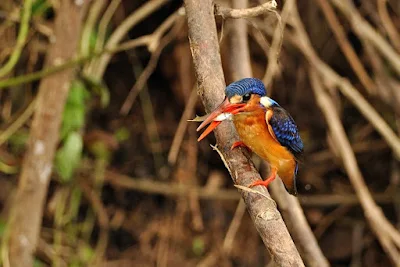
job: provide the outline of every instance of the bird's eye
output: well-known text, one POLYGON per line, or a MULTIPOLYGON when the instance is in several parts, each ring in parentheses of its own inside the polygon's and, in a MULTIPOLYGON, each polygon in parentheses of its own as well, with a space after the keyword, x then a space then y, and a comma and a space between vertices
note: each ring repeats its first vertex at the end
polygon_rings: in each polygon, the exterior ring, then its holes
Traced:
POLYGON ((248 92, 247 94, 243 95, 243 99, 242 97, 243 102, 248 102, 246 101, 250 100, 251 96, 248 92))

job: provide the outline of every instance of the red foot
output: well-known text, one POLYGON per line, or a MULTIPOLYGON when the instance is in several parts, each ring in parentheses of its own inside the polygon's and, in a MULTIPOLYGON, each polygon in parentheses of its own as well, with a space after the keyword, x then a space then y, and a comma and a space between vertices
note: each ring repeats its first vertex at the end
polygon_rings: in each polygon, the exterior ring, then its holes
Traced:
POLYGON ((243 147, 249 150, 250 151, 251 151, 249 147, 248 147, 241 141, 236 141, 238 142, 234 142, 231 147, 231 151, 232 150, 237 147, 243 147))
POLYGON ((273 181, 276 178, 277 170, 276 168, 272 168, 271 171, 271 173, 269 177, 265 180, 258 180, 250 185, 249 187, 251 188, 252 187, 260 185, 267 187, 268 187, 269 183, 273 181))
POLYGON ((231 147, 231 151, 232 150, 237 147, 248 147, 241 141, 236 141, 238 142, 234 142, 231 147))

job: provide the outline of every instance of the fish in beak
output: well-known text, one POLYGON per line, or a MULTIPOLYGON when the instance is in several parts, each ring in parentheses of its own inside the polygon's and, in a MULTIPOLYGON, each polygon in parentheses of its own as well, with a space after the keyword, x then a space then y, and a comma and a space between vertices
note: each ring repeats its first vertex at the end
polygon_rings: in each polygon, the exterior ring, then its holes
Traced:
POLYGON ((233 104, 228 101, 230 100, 226 97, 224 101, 212 112, 211 112, 207 117, 200 125, 197 129, 198 132, 208 124, 210 124, 206 129, 200 136, 198 139, 199 142, 203 139, 219 125, 222 121, 231 119, 233 115, 238 113, 244 109, 246 104, 242 103, 233 104))

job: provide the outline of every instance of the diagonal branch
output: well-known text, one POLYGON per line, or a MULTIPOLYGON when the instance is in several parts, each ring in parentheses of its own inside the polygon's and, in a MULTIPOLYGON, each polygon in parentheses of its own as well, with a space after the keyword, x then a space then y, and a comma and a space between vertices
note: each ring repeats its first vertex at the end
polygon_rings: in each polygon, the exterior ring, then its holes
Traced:
MULTIPOLYGON (((189 40, 197 78, 199 93, 205 107, 209 111, 217 107, 224 97, 224 91, 225 85, 220 56, 219 51, 218 40, 214 16, 212 0, 196 1, 198 0, 185 0, 185 4, 189 29, 189 40)), ((288 232, 280 214, 276 208, 276 203, 270 198, 267 189, 259 189, 263 194, 256 194, 246 191, 242 191, 241 193, 255 226, 268 250, 270 252, 275 263, 280 266, 304 266, 297 250, 288 232)), ((232 123, 228 122, 223 122, 215 132, 220 154, 228 169, 235 184, 246 186, 253 182, 260 177, 249 158, 239 149, 231 151, 230 147, 235 139, 235 133, 232 123)))

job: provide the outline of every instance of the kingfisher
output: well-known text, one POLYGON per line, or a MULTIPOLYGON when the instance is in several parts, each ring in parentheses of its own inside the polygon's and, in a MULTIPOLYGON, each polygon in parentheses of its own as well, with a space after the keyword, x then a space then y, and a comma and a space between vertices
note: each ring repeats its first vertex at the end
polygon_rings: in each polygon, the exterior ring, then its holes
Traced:
POLYGON ((267 186, 275 179, 277 175, 281 178, 287 191, 293 195, 297 195, 296 182, 299 160, 304 148, 296 123, 287 111, 283 108, 274 100, 267 96, 266 88, 261 80, 254 78, 244 78, 228 85, 225 90, 225 99, 214 111, 210 113, 197 129, 198 132, 207 125, 210 124, 197 140, 199 141, 204 138, 224 120, 233 120, 234 125, 239 136, 240 140, 233 143, 231 149, 241 146, 246 147, 255 153, 270 164, 270 174, 268 178, 263 181, 259 180, 248 186, 253 187, 258 185, 267 186))

